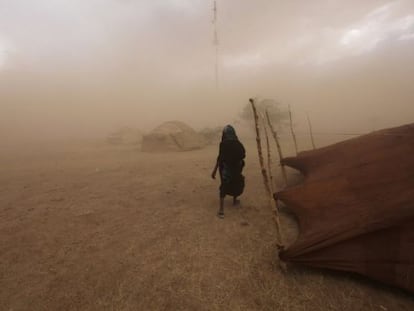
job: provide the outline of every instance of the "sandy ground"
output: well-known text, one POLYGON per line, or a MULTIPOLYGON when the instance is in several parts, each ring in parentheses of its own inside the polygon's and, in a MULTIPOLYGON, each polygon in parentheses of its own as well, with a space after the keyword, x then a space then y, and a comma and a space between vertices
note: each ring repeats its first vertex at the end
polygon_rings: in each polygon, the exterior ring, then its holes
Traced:
MULTIPOLYGON (((216 218, 218 203, 218 182, 209 178, 217 152, 216 145, 194 152, 159 154, 140 153, 136 147, 115 147, 100 143, 72 143, 68 144, 45 144, 20 148, 4 148, 0 156, 0 310, 310 310, 414 310, 414 298, 407 293, 369 281, 354 275, 294 267, 283 273, 278 267, 275 244, 275 229, 265 197, 254 143, 247 144, 246 189, 240 208, 231 206, 230 198, 226 201, 225 220, 216 218)), ((282 216, 283 231, 288 242, 293 242, 297 230, 295 221, 286 211, 282 216)))

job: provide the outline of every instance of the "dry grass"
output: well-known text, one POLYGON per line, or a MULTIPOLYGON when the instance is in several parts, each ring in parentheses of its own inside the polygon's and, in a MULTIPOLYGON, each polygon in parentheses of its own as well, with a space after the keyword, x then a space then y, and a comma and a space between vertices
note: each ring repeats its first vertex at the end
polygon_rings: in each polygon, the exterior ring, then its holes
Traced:
MULTIPOLYGON (((218 203, 218 182, 213 182, 209 177, 217 152, 216 147, 187 153, 153 154, 140 153, 133 149, 109 147, 100 145, 53 147, 3 153, 0 159, 0 310, 347 310, 414 310, 414 301, 411 296, 401 291, 384 287, 353 275, 292 267, 285 274, 279 269, 275 251, 275 230, 263 188, 254 145, 248 145, 248 159, 246 168, 247 186, 240 209, 230 206, 230 200, 226 203, 224 220, 219 220, 215 215, 218 203)), ((281 215, 285 236, 292 242, 297 234, 296 223, 290 214, 286 212, 281 215)))

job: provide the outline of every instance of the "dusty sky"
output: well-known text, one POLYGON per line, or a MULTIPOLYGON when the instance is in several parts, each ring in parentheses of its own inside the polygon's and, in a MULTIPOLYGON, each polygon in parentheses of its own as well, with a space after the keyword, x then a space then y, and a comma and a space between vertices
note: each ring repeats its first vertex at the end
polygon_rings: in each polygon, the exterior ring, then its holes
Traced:
POLYGON ((102 136, 121 125, 148 129, 165 120, 180 119, 197 128, 233 122, 242 106, 250 96, 270 97, 291 105, 300 124, 306 110, 310 113, 317 129, 324 131, 356 130, 376 128, 414 122, 414 1, 347 0, 288 0, 218 0, 219 70, 219 90, 215 89, 214 72, 215 49, 213 44, 212 1, 197 0, 0 0, 0 138, 7 139, 46 137, 56 138, 102 136))

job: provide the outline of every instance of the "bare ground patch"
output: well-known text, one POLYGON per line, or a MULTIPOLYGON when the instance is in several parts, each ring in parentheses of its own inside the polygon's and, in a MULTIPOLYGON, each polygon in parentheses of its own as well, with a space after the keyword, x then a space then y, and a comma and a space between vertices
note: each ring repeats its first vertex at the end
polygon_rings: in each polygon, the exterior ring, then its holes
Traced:
MULTIPOLYGON (((230 199, 226 201, 224 221, 215 216, 218 205, 218 181, 211 180, 210 174, 217 152, 215 147, 186 153, 146 154, 131 148, 116 148, 100 145, 55 147, 43 150, 30 150, 2 156, 0 162, 0 310, 410 310, 414 309, 414 300, 409 294, 348 274, 292 267, 285 274, 279 270, 275 250, 275 231, 265 199, 260 173, 254 148, 249 146, 246 167, 246 190, 239 208, 231 206, 230 199)), ((297 230, 295 221, 287 211, 282 216, 283 230, 290 242, 294 240, 297 230)))

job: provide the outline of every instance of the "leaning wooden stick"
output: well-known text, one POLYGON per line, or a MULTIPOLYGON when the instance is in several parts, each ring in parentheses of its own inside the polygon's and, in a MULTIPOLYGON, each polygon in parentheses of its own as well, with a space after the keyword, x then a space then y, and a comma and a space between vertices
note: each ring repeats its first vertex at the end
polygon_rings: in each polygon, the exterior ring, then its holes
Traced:
POLYGON ((270 188, 268 176, 264 165, 264 161, 262 151, 261 140, 260 135, 258 114, 253 99, 249 99, 251 104, 254 116, 256 133, 256 139, 258 152, 259 160, 261 166, 261 170, 266 191, 268 195, 270 207, 272 208, 274 221, 275 221, 277 234, 277 244, 279 249, 283 249, 283 243, 280 228, 279 214, 276 201, 274 200, 273 195, 270 188))
POLYGON ((251 104, 254 116, 256 134, 256 138, 258 153, 261 170, 265 187, 266 190, 269 194, 271 191, 269 185, 269 181, 267 173, 265 168, 261 142, 259 126, 259 119, 255 104, 253 99, 249 99, 249 100, 251 104))
POLYGON ((296 153, 297 156, 298 153, 298 148, 297 143, 296 136, 294 132, 293 125, 291 109, 290 104, 289 107, 289 113, 290 123, 290 127, 292 135, 294 142, 295 149, 296 153))
POLYGON ((313 132, 311 123, 308 112, 307 114, 307 118, 309 127, 311 142, 312 142, 313 149, 317 149, 316 148, 314 140, 313 132))
MULTIPOLYGON (((266 113, 267 122, 271 131, 276 144, 279 156, 280 162, 283 158, 283 155, 281 145, 280 145, 277 133, 274 129, 272 124, 267 110, 266 109, 265 115, 266 113)), ((287 187, 288 182, 287 177, 285 166, 281 163, 281 168, 283 177, 284 177, 285 184, 287 187)))
POLYGON ((271 153, 269 139, 268 133, 264 116, 263 117, 263 114, 260 115, 262 122, 266 140, 267 161, 267 168, 269 179, 270 186, 269 187, 271 192, 274 193, 275 186, 274 185, 274 181, 272 173, 272 166, 271 153))

